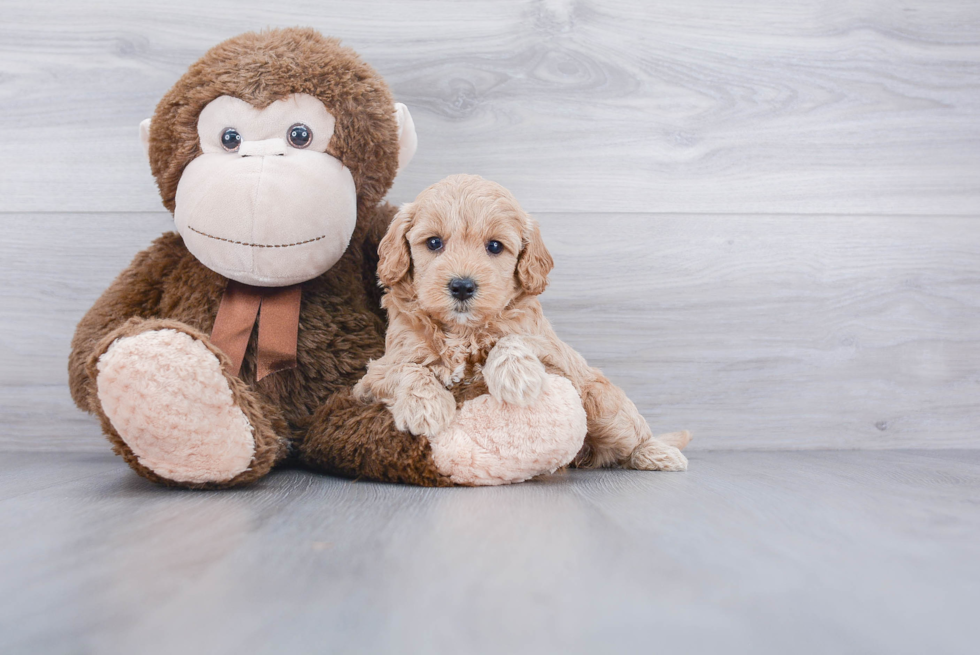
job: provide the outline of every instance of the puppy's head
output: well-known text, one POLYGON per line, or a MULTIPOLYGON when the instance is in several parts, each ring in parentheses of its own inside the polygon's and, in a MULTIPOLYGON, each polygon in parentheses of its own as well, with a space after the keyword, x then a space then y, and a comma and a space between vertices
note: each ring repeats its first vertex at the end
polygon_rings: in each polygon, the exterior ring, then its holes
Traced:
POLYGON ((411 203, 404 205, 395 217, 380 245, 378 271, 380 282, 398 296, 415 298, 420 308, 434 318, 445 323, 487 323, 520 295, 537 295, 544 291, 553 261, 543 242, 537 223, 523 211, 514 197, 502 186, 473 175, 453 175, 427 188, 411 203))

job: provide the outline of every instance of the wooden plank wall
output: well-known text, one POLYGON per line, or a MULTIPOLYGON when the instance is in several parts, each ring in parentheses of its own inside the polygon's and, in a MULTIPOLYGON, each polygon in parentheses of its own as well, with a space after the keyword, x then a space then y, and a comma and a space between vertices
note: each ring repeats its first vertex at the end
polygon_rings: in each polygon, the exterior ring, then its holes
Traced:
POLYGON ((136 127, 188 65, 219 40, 262 26, 310 25, 343 39, 385 75, 399 100, 410 106, 419 132, 420 151, 389 196, 395 203, 409 200, 423 187, 449 173, 476 172, 505 184, 538 217, 558 264, 543 302, 559 333, 629 391, 657 431, 690 427, 696 448, 939 448, 980 446, 980 4, 967 1, 666 0, 662 1, 310 2, 176 0, 162 4, 6 0, 0 15, 0 398, 0 450, 104 449, 95 421, 74 409, 67 395, 65 365, 73 325, 131 256, 169 226, 138 143, 136 127))

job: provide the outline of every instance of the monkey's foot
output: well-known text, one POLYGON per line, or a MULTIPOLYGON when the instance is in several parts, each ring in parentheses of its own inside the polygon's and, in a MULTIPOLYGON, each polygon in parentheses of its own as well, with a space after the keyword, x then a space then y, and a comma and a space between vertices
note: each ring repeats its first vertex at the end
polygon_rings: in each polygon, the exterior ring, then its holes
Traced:
POLYGON ((255 453, 253 429, 245 415, 235 401, 218 359, 202 342, 183 332, 171 328, 145 332, 116 340, 98 360, 98 396, 105 414, 118 434, 138 458, 139 463, 164 478, 178 482, 198 483, 227 481, 248 469, 255 453))
POLYGON ((433 459, 440 472, 457 484, 468 485, 497 485, 523 481, 542 474, 550 473, 571 462, 581 448, 587 432, 587 419, 579 395, 567 379, 548 374, 541 393, 531 405, 523 406, 502 402, 488 394, 466 401, 451 424, 430 441, 433 459))

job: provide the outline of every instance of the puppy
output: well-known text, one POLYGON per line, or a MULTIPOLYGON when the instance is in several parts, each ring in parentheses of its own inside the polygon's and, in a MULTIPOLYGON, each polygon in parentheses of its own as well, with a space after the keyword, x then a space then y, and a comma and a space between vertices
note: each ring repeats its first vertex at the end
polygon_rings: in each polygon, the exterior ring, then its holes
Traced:
POLYGON ((389 407, 399 429, 434 438, 453 421, 458 404, 451 390, 456 385, 482 380, 491 395, 502 402, 526 406, 538 400, 549 372, 567 378, 581 397, 587 418, 587 438, 573 464, 580 467, 620 466, 648 470, 685 470, 688 462, 680 451, 690 438, 686 431, 653 438, 647 423, 624 393, 557 336, 543 313, 537 296, 544 291, 554 262, 542 240, 539 227, 506 189, 477 175, 453 175, 429 187, 397 213, 379 247, 378 279, 386 291, 382 304, 389 316, 385 356, 368 364, 368 372, 353 391, 363 401, 380 400, 389 407))

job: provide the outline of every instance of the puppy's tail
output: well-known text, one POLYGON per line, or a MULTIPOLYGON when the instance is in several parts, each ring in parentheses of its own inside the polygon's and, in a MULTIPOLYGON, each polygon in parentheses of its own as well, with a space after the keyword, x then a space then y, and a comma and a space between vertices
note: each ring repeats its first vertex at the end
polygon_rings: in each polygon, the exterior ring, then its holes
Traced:
POLYGON ((690 432, 686 430, 680 431, 662 434, 655 436, 654 438, 659 441, 682 450, 686 447, 693 437, 690 432))

